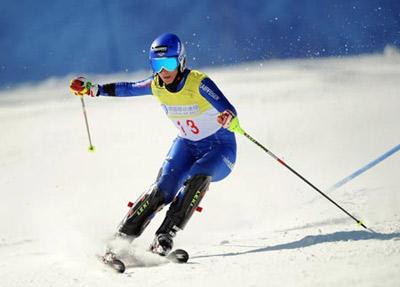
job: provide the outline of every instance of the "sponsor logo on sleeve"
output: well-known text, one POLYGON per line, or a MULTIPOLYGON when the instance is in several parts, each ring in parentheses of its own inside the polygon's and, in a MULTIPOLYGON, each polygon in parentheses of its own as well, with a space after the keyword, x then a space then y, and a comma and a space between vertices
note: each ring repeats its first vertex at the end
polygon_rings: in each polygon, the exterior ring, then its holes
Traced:
POLYGON ((215 100, 217 101, 221 98, 218 95, 207 86, 205 84, 201 83, 200 85, 200 89, 204 91, 208 95, 215 100))

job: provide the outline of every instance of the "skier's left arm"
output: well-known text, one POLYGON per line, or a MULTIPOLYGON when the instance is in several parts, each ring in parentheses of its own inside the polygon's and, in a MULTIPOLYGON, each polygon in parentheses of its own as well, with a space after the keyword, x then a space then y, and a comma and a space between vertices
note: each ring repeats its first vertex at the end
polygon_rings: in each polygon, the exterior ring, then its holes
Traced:
POLYGON ((229 110, 235 115, 236 115, 236 111, 232 104, 231 104, 219 89, 216 85, 210 78, 206 77, 201 82, 199 88, 200 94, 217 109, 221 113, 225 111, 225 110, 229 110))
POLYGON ((216 108, 220 113, 216 120, 225 128, 233 132, 237 132, 242 134, 244 132, 240 127, 238 119, 236 110, 233 106, 210 78, 206 77, 201 81, 199 88, 200 94, 216 108))

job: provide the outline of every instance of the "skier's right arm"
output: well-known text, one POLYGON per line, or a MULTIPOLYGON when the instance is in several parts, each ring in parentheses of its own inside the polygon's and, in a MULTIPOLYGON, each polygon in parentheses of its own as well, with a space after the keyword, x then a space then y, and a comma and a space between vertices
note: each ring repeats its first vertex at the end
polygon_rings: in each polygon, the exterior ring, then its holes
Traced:
POLYGON ((152 95, 151 87, 151 83, 154 77, 150 77, 144 80, 136 82, 125 82, 113 83, 102 85, 98 85, 98 91, 97 96, 107 96, 128 97, 133 96, 152 95))
POLYGON ((150 77, 142 81, 134 82, 125 82, 113 83, 102 85, 95 85, 83 77, 79 77, 72 80, 70 86, 71 91, 76 95, 81 96, 85 95, 96 96, 110 96, 125 97, 147 95, 151 95, 151 83, 154 77, 150 77))

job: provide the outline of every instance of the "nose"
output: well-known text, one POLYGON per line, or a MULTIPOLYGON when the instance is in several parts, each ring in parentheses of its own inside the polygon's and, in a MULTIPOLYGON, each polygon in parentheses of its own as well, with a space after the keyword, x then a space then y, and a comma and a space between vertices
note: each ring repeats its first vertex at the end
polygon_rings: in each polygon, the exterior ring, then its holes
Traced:
POLYGON ((166 69, 162 68, 162 69, 159 73, 164 75, 168 74, 168 71, 166 69))

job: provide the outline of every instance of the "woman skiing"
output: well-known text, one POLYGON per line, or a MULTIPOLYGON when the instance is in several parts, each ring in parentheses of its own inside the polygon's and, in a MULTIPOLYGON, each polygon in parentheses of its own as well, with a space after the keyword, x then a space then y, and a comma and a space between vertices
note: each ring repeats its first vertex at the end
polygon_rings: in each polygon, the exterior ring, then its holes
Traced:
MULTIPOLYGON (((143 231, 155 214, 166 205, 170 204, 164 220, 156 232, 156 236, 150 248, 153 252, 165 256, 170 252, 173 246, 173 238, 179 230, 183 229, 198 206, 211 182, 220 181, 229 175, 234 165, 236 157, 236 144, 234 132, 241 130, 239 124, 236 111, 211 79, 202 72, 188 69, 186 65, 186 57, 184 45, 175 34, 165 33, 156 38, 151 45, 149 53, 150 62, 154 74, 146 80, 129 83, 125 82, 100 85, 94 85, 82 76, 71 81, 70 87, 74 94, 78 95, 127 97, 131 96, 152 95, 159 101, 167 116, 178 129, 179 134, 175 139, 162 165, 156 181, 151 187, 148 192, 141 196, 131 208, 128 214, 120 225, 117 236, 133 239, 141 235, 143 231)), ((113 251, 109 250, 108 254, 114 257, 113 251)))

